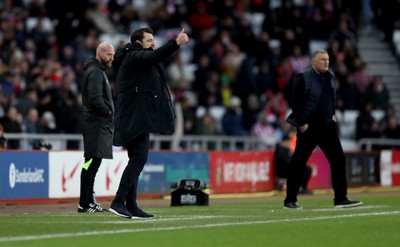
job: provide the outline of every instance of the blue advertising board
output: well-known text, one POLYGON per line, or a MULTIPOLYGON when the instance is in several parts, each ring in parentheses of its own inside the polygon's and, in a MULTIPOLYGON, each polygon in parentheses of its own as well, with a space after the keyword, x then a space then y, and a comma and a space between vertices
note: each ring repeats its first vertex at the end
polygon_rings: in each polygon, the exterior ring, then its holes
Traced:
POLYGON ((48 198, 49 177, 48 158, 48 152, 0 152, 0 199, 19 199, 42 198, 48 198))
POLYGON ((198 179, 204 183, 209 184, 209 153, 198 153, 184 152, 180 153, 168 152, 150 152, 149 154, 148 161, 143 170, 139 178, 138 193, 169 193, 171 190, 171 184, 179 182, 181 179, 188 178, 198 179))

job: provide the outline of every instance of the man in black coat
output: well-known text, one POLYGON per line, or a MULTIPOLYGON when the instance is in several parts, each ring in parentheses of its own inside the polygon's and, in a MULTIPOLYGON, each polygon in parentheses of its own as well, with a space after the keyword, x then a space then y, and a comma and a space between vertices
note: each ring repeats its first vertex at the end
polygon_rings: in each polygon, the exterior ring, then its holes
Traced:
POLYGON ((129 157, 129 161, 124 171, 115 197, 111 204, 110 211, 122 217, 129 218, 135 217, 144 218, 154 217, 142 211, 138 206, 136 201, 139 176, 147 161, 149 149, 149 133, 156 133, 170 134, 174 132, 174 121, 175 115, 171 99, 162 70, 159 63, 173 54, 181 46, 190 40, 182 28, 176 39, 169 41, 157 49, 154 49, 154 38, 152 28, 140 28, 132 33, 130 41, 125 47, 117 50, 114 66, 117 74, 115 100, 116 104, 114 145, 126 147, 129 157))
POLYGON ((101 42, 96 49, 96 57, 90 57, 86 59, 84 66, 84 71, 82 83, 83 122, 83 129, 84 151, 85 162, 82 168, 81 175, 80 199, 78 208, 78 212, 103 212, 108 210, 103 209, 97 203, 94 196, 94 188, 95 177, 103 158, 109 159, 113 158, 112 146, 113 134, 113 129, 114 107, 109 81, 105 73, 106 69, 112 66, 112 62, 115 54, 114 47, 110 44, 106 42, 101 42))
POLYGON ((330 164, 331 174, 331 179, 334 192, 334 204, 335 208, 347 208, 361 205, 362 202, 348 200, 347 195, 346 166, 346 159, 336 129, 335 104, 335 95, 336 79, 333 73, 329 72, 329 54, 324 50, 321 49, 313 52, 311 60, 312 67, 297 75, 294 86, 290 105, 293 112, 286 120, 297 129, 297 139, 296 144, 288 174, 286 197, 284 201, 284 209, 302 209, 302 206, 297 204, 297 197, 302 181, 302 176, 304 169, 311 154, 317 145, 324 153, 330 164))

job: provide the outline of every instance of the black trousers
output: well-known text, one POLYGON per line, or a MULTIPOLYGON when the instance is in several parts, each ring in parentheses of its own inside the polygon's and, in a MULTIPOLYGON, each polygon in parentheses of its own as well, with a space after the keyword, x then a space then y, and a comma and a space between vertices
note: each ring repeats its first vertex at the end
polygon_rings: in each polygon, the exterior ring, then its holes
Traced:
POLYGON ((129 159, 128 163, 123 172, 120 182, 114 201, 121 203, 125 203, 128 210, 133 209, 137 207, 137 188, 139 177, 146 163, 148 158, 149 146, 149 134, 140 134, 125 145, 127 149, 129 159))
POLYGON ((311 126, 303 133, 298 132, 296 145, 289 170, 287 182, 287 186, 286 197, 283 203, 296 202, 297 200, 297 196, 302 182, 303 172, 308 160, 316 146, 318 145, 325 155, 330 164, 332 186, 334 191, 334 202, 336 203, 347 199, 346 161, 345 156, 336 129, 336 123, 332 122, 331 126, 327 127, 315 126, 311 126))
POLYGON ((94 188, 95 178, 102 161, 102 159, 100 158, 89 158, 85 157, 85 163, 81 171, 81 177, 80 192, 80 200, 79 202, 81 207, 88 207, 90 203, 95 203, 94 192, 94 188))

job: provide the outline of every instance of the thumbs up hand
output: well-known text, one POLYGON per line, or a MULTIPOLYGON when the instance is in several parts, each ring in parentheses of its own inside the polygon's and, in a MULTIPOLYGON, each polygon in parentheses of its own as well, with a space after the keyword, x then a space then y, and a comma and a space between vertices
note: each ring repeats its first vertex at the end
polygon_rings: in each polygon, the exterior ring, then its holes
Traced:
POLYGON ((177 45, 181 45, 187 43, 189 41, 189 37, 188 36, 185 32, 184 28, 182 28, 182 29, 178 35, 176 39, 176 41, 177 45))

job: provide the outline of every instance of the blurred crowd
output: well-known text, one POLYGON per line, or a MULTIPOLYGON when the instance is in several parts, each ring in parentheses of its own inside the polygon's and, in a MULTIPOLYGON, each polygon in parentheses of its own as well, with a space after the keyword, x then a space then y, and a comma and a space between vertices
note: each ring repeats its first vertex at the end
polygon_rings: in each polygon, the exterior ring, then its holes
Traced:
MULTIPOLYGON (((366 64, 360 57, 357 44, 359 33, 377 29, 381 30, 387 41, 400 18, 390 9, 400 9, 398 1, 355 0, 351 1, 329 0, 213 0, 98 0, 2 0, 0 4, 0 121, 5 133, 81 133, 81 78, 83 61, 94 54, 104 32, 110 35, 124 34, 128 37, 138 27, 149 26, 154 30, 156 39, 164 40, 174 36, 183 26, 191 38, 189 49, 182 49, 163 65, 179 113, 177 133, 185 135, 216 135, 259 136, 271 145, 282 138, 291 129, 285 122, 292 85, 296 74, 310 65, 311 41, 321 41, 330 56, 331 68, 338 78, 337 99, 337 109, 366 111, 367 105, 372 109, 381 109, 390 113, 390 96, 381 75, 370 75, 366 64)), ((373 135, 400 138, 399 131, 385 130, 393 125, 399 130, 396 117, 385 116, 389 120, 381 125, 373 135)), ((9 141, 6 147, 10 149, 25 149, 34 148, 40 144, 33 141, 23 148, 18 141, 9 141)), ((68 142, 68 149, 78 149, 77 142, 68 142)), ((111 69, 108 73, 111 83, 115 83, 115 76, 111 69)), ((115 43, 116 48, 123 46, 129 39, 115 43)))

